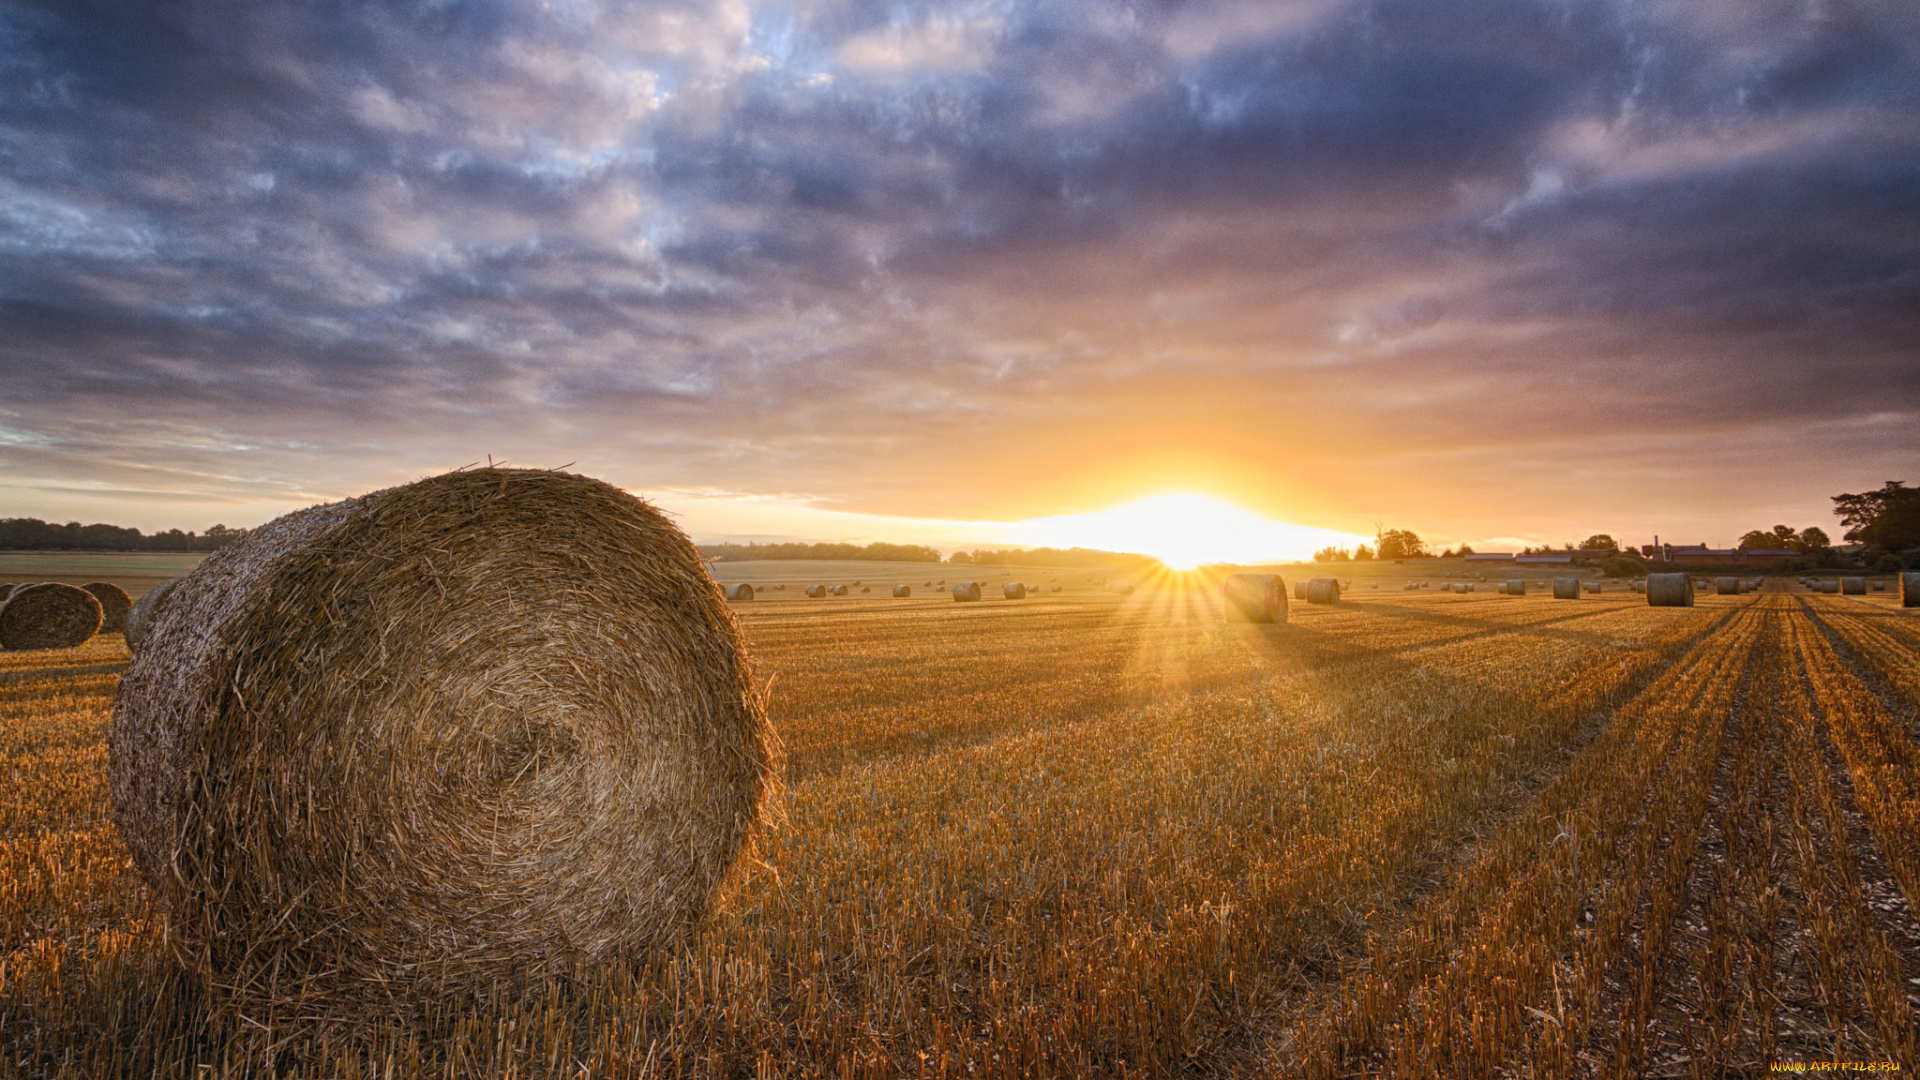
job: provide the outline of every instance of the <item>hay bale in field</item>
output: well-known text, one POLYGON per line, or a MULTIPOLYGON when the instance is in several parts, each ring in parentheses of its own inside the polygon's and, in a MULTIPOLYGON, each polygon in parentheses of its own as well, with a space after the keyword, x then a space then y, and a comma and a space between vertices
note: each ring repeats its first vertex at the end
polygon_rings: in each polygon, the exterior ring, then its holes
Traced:
POLYGON ((1913 608, 1920 607, 1920 572, 1904 572, 1899 575, 1902 607, 1907 608, 1913 608))
POLYGON ((1693 578, 1683 573, 1648 574, 1645 589, 1649 606, 1666 606, 1689 607, 1694 606, 1694 593, 1693 578))
POLYGON ((1010 582, 1003 585, 1003 598, 1007 600, 1017 600, 1027 598, 1027 588, 1024 584, 1017 582, 1010 582))
POLYGON ((121 682, 109 733, 109 787, 120 833, 167 919, 173 952, 246 1017, 269 1024, 357 1018, 370 1009, 417 1010, 638 955, 673 939, 700 916, 750 837, 775 776, 774 745, 736 624, 692 543, 658 510, 607 483, 564 473, 488 468, 454 473, 281 517, 212 554, 177 584, 121 682))
POLYGON ((0 606, 0 648, 11 650, 70 648, 84 643, 100 630, 103 619, 102 605, 92 592, 75 586, 59 583, 37 583, 18 586, 0 606))
POLYGON ((871 593, 871 587, 862 587, 860 591, 864 594, 867 593, 871 593))
POLYGON ((1842 584, 1839 579, 1817 582, 1817 591, 1827 594, 1839 594, 1842 590, 1842 584))
POLYGON ((849 595, 849 586, 843 584, 834 586, 829 590, 832 595, 839 596, 845 596, 849 595))
POLYGON ((1327 577, 1310 579, 1306 584, 1305 598, 1308 603, 1317 604, 1338 604, 1341 590, 1336 578, 1327 577))
POLYGON ((1051 591, 1057 593, 1062 591, 1062 587, 1057 584, 1051 585, 1051 591))
POLYGON ((1227 621, 1259 623, 1285 623, 1288 615, 1288 600, 1285 582, 1279 575, 1239 573, 1228 576, 1221 584, 1227 621))
POLYGON ((824 598, 827 594, 827 586, 816 584, 805 587, 804 594, 810 598, 824 598))
POLYGON ((1508 579, 1504 586, 1504 592, 1509 595, 1525 595, 1527 588, 1527 583, 1525 579, 1508 579))
POLYGON ((1476 583, 1466 583, 1461 587, 1461 591, 1467 593, 1472 593, 1476 591, 1476 583))
POLYGON ((1866 579, 1862 577, 1846 577, 1841 579, 1841 591, 1846 595, 1865 595, 1867 591, 1866 579))
POLYGON ((132 605, 132 599, 126 591, 116 584, 105 582, 90 582, 79 586, 96 597, 102 607, 102 622, 98 633, 123 633, 126 627, 126 621, 132 605))
POLYGON ((172 578, 149 589, 133 604, 127 616, 124 634, 129 649, 138 648, 158 612, 182 579, 172 578))
POLYGON ((0 583, 0 603, 4 602, 18 586, 16 583, 0 583))
POLYGON ((1302 601, 1306 600, 1306 592, 1309 579, 1296 579, 1294 587, 1293 599, 1302 601))
POLYGON ((981 600, 981 589, 978 583, 971 581, 962 581, 955 583, 952 587, 952 596, 955 602, 975 602, 981 600))
POLYGON ((1720 577, 1715 579, 1716 595, 1739 595, 1739 582, 1737 578, 1731 577, 1720 577))
POLYGON ((1646 592, 1646 583, 1642 581, 1634 581, 1630 583, 1631 590, 1637 594, 1642 594, 1646 592))
POLYGON ((1871 591, 1887 591, 1887 582, 1880 580, 1876 580, 1871 583, 1871 591))
POLYGON ((893 587, 892 592, 892 596, 896 598, 907 598, 911 596, 911 588, 905 584, 901 584, 893 587))
POLYGON ((1602 592, 1603 586, 1603 582, 1596 580, 1587 580, 1582 583, 1583 590, 1590 593, 1598 594, 1602 592))
POLYGON ((751 584, 741 583, 726 587, 725 592, 726 599, 730 601, 752 601, 755 597, 755 589, 751 584))
POLYGON ((1552 594, 1554 599, 1578 599, 1580 595, 1580 579, 1571 577, 1555 577, 1552 582, 1552 594))

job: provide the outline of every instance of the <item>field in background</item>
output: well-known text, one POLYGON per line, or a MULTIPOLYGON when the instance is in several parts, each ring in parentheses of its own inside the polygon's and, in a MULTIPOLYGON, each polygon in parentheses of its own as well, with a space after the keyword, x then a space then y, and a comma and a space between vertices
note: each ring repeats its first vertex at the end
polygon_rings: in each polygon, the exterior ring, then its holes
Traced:
POLYGON ((1920 968, 1919 621, 1886 594, 1702 596, 1696 609, 1652 609, 1627 592, 1571 600, 1358 589, 1339 607, 1296 605, 1286 627, 1226 624, 1205 575, 1165 579, 1126 598, 1101 591, 1102 572, 924 565, 744 563, 716 567, 721 580, 789 583, 772 598, 737 606, 787 752, 780 824, 702 930, 675 953, 514 999, 441 1009, 417 1029, 385 1026, 275 1042, 246 1020, 214 1019, 164 957, 159 927, 112 828, 104 784, 104 726, 126 650, 112 637, 69 652, 0 654, 0 1069, 41 1075, 216 1076, 276 1070, 304 1076, 1495 1075, 1667 1076, 1752 1074, 1774 1060, 1892 1060, 1914 1069, 1920 968), (1060 596, 957 605, 922 581, 1060 579, 1060 596), (858 580, 876 593, 808 601, 800 586, 858 580), (895 580, 916 586, 912 600, 881 596, 895 580))

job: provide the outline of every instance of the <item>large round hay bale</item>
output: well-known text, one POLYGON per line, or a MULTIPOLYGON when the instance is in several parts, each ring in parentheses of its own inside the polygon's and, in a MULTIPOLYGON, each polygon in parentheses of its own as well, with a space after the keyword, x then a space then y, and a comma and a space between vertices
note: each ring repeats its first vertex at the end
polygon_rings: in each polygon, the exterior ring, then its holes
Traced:
POLYGON ((1340 595, 1340 587, 1336 578, 1327 577, 1310 579, 1307 583, 1305 598, 1307 602, 1315 604, 1331 604, 1338 603, 1340 595))
POLYGON ((804 591, 805 595, 810 598, 824 598, 827 594, 826 586, 817 584, 807 586, 804 591))
POLYGON ((1555 577, 1552 582, 1552 594, 1554 599, 1579 599, 1581 594, 1579 578, 1571 577, 1555 577))
POLYGON ((911 588, 905 584, 900 584, 893 587, 891 591, 894 598, 907 598, 911 596, 911 588))
POLYGON ((1288 598, 1285 584, 1280 575, 1241 573, 1228 576, 1222 583, 1222 592, 1228 621, 1260 623, 1286 623, 1288 614, 1288 598))
POLYGON ((3 603, 19 585, 16 583, 0 583, 0 603, 3 603))
POLYGON ((120 633, 125 630, 127 617, 132 605, 132 600, 128 593, 119 585, 108 582, 90 582, 79 586, 96 597, 102 607, 102 622, 98 633, 120 633))
POLYGON ((1904 572, 1899 575, 1902 607, 1907 608, 1920 607, 1920 572, 1904 572))
POLYGON ((103 618, 102 604, 91 592, 75 586, 59 583, 38 583, 18 586, 0 606, 0 648, 11 650, 70 648, 84 643, 100 630, 103 618))
POLYGON ((174 577, 145 591, 129 610, 124 631, 125 639, 129 649, 138 648, 156 616, 163 605, 182 579, 174 577))
POLYGON ((1738 578, 1733 577, 1717 577, 1715 583, 1716 595, 1738 595, 1740 591, 1738 578))
POLYGON ((1692 577, 1683 573, 1648 574, 1645 588, 1649 606, 1666 606, 1689 607, 1694 606, 1694 590, 1692 577))
POLYGON ((981 600, 981 590, 978 583, 971 581, 963 581, 955 583, 952 587, 952 595, 955 602, 973 602, 981 600))
POLYGON ((1003 598, 1007 600, 1017 600, 1026 598, 1028 590, 1026 585, 1018 582, 1010 582, 1003 585, 1003 598))
POLYGON ((1525 579, 1508 579, 1504 587, 1505 594, 1520 596, 1526 594, 1527 587, 1527 583, 1525 579))
POLYGON ((1862 577, 1843 577, 1841 581, 1841 591, 1846 595, 1865 595, 1867 591, 1866 579, 1862 577))
POLYGON ((755 597, 755 591, 753 585, 746 583, 739 583, 726 587, 725 592, 726 599, 730 601, 752 601, 755 597))
POLYGON ((459 472, 284 516, 213 553, 178 584, 123 677, 109 732, 109 788, 120 833, 164 913, 176 955, 259 1023, 351 1016, 370 1007, 412 1008, 638 955, 673 938, 699 916, 747 843, 773 778, 773 743, 735 621, 692 544, 662 513, 610 484, 558 472, 485 468, 459 472))

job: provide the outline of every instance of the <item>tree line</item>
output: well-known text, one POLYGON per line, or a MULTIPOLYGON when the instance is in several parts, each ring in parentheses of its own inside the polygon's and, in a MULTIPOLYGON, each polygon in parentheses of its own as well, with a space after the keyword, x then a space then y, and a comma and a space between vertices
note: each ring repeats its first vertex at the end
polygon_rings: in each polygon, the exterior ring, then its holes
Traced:
POLYGON ((21 550, 190 552, 211 551, 246 535, 247 530, 230 528, 216 523, 203 534, 175 529, 145 535, 139 529, 98 523, 84 525, 78 522, 59 524, 46 522, 36 518, 0 518, 0 549, 21 550))

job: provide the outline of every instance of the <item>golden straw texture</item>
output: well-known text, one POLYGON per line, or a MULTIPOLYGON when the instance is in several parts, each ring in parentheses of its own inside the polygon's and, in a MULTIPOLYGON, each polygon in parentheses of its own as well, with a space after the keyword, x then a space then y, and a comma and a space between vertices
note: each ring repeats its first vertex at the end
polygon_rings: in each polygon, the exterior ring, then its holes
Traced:
POLYGON ((689 541, 655 509, 610 485, 570 474, 488 468, 459 472, 288 515, 215 552, 179 583, 124 676, 110 727, 109 786, 121 833, 165 913, 175 954, 251 1020, 270 1025, 347 1016, 372 1004, 407 1012, 424 1002, 566 973, 663 943, 697 918, 747 842, 771 783, 775 749, 732 616, 689 541))
POLYGON ((124 633, 129 650, 138 648, 153 620, 163 605, 182 579, 174 577, 149 589, 133 604, 127 615, 124 633))
POLYGON ((118 585, 108 582, 89 582, 80 587, 94 595, 101 605, 103 617, 99 633, 120 633, 125 630, 127 617, 132 605, 132 599, 126 591, 118 585))
POLYGON ((103 616, 100 602, 93 594, 79 587, 58 583, 38 583, 17 587, 0 607, 0 647, 11 650, 70 648, 83 644, 99 630, 103 616))

